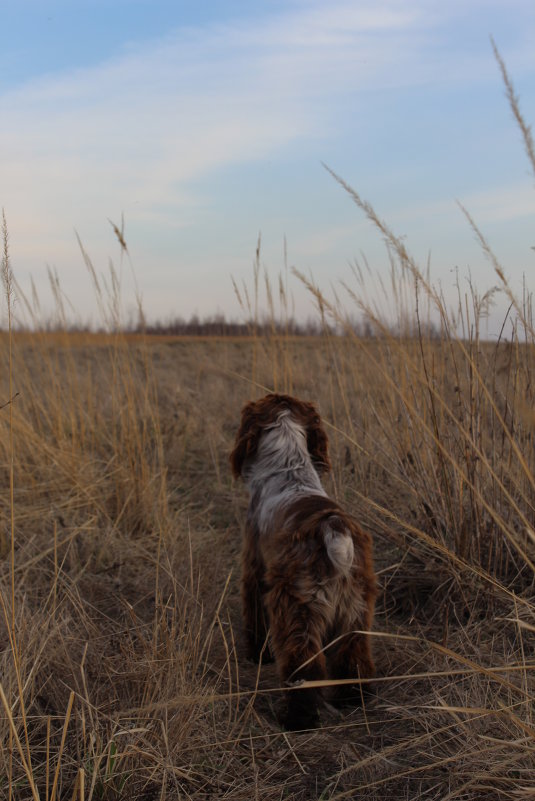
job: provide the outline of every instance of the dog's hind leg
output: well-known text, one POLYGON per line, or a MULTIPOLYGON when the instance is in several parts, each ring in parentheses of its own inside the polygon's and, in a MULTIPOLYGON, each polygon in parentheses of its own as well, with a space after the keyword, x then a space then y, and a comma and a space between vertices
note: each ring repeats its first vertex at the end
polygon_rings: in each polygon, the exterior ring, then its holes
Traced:
POLYGON ((371 628, 375 590, 373 585, 369 593, 365 593, 366 606, 364 611, 352 620, 345 621, 343 626, 338 629, 347 632, 334 647, 329 660, 330 675, 335 679, 356 679, 355 684, 339 685, 334 691, 334 695, 332 699, 335 704, 357 704, 361 703, 363 696, 369 693, 371 688, 369 681, 362 682, 359 680, 370 680, 375 674, 375 669, 371 647, 371 638, 368 632, 371 628))
POLYGON ((292 595, 272 589, 268 597, 267 605, 270 615, 271 641, 281 683, 292 688, 286 693, 287 711, 284 720, 285 728, 292 730, 313 728, 319 724, 319 707, 322 697, 322 688, 299 688, 299 683, 303 681, 325 680, 327 678, 325 657, 323 650, 325 625, 322 616, 317 614, 317 610, 306 604, 301 603, 292 595))
POLYGON ((263 601, 264 583, 264 570, 258 558, 255 548, 246 543, 243 550, 242 559, 242 607, 247 648, 247 656, 257 662, 262 658, 263 663, 272 661, 270 650, 267 643, 268 631, 268 623, 263 601))

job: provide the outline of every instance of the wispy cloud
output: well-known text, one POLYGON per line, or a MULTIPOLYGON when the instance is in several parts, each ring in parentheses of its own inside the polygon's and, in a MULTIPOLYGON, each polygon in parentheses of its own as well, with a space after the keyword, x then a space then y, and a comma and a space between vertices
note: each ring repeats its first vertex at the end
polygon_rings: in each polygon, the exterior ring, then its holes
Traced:
MULTIPOLYGON (((482 226, 497 223, 507 223, 514 220, 527 220, 535 218, 535 193, 529 182, 522 183, 518 182, 491 188, 484 191, 471 192, 457 199, 466 208, 477 223, 482 226)), ((448 219, 448 227, 454 226, 458 220, 463 218, 459 206, 454 198, 447 198, 423 204, 408 204, 399 210, 396 216, 400 224, 409 220, 420 222, 426 229, 432 221, 448 219)))
POLYGON ((92 222, 126 209, 130 222, 183 220, 196 211, 190 183, 212 170, 266 157, 310 135, 324 136, 329 122, 323 103, 335 92, 342 94, 359 86, 372 87, 391 58, 390 38, 406 32, 415 21, 415 12, 400 11, 395 2, 378 13, 372 3, 355 10, 353 3, 305 3, 272 17, 174 30, 160 40, 131 44, 117 57, 84 69, 44 76, 3 93, 0 134, 1 202, 7 209, 20 260, 61 260, 62 242, 74 226, 83 226, 92 235, 97 233, 92 222), (379 33, 383 38, 380 48, 372 38, 379 33))
POLYGON ((307 104, 327 93, 363 86, 371 88, 392 57, 389 37, 408 29, 417 15, 396 11, 353 10, 350 4, 334 4, 328 7, 305 7, 276 17, 239 24, 179 30, 158 41, 131 46, 121 57, 71 74, 46 76, 2 96, 4 124, 0 136, 3 152, 22 159, 65 162, 67 175, 71 172, 70 158, 76 156, 93 170, 104 163, 117 165, 137 163, 139 175, 149 171, 148 167, 170 158, 178 178, 187 179, 199 171, 232 159, 244 160, 300 136, 319 124, 317 111, 307 104), (383 36, 381 46, 365 39, 375 33, 383 36))
POLYGON ((535 219, 535 193, 529 184, 517 184, 515 185, 503 186, 489 191, 472 193, 462 200, 463 206, 469 210, 474 219, 482 224, 501 223, 524 218, 529 219, 535 219))

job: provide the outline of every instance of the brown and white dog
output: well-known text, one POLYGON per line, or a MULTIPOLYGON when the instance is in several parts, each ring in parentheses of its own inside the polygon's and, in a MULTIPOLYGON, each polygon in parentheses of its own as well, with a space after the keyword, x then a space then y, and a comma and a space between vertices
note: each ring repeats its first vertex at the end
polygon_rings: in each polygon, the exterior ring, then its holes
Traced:
MULTIPOLYGON (((258 660, 269 639, 269 647, 275 659, 280 680, 288 686, 303 680, 369 678, 375 675, 369 636, 376 594, 376 580, 373 568, 371 537, 325 493, 319 476, 330 469, 327 438, 315 406, 287 395, 270 394, 243 407, 241 423, 230 459, 234 476, 243 478, 250 494, 242 558, 242 601, 249 656, 258 660)), ((289 690, 285 726, 291 729, 307 728, 319 723, 318 705, 322 692, 314 687, 289 690)), ((352 689, 355 700, 360 699, 359 687, 352 689)), ((339 695, 347 695, 347 687, 343 686, 339 695)))

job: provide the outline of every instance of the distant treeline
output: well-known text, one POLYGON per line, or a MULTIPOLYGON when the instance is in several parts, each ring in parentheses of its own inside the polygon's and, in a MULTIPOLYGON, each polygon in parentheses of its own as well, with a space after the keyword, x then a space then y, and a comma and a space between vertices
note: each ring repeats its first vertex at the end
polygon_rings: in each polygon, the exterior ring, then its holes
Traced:
MULTIPOLYGON (((50 333, 64 331, 71 333, 108 333, 112 331, 128 334, 140 334, 166 336, 191 336, 238 337, 274 335, 313 336, 329 331, 334 333, 334 327, 326 324, 322 326, 320 322, 310 319, 305 322, 299 322, 292 318, 282 322, 269 319, 239 322, 234 320, 229 320, 221 313, 202 318, 194 314, 188 319, 178 316, 161 320, 152 321, 132 315, 124 322, 105 325, 82 321, 60 319, 53 317, 28 325, 25 321, 15 320, 13 324, 14 330, 23 332, 42 331, 50 333)), ((0 320, 0 332, 5 332, 7 328, 6 321, 0 320)))
POLYGON ((260 336, 269 335, 312 336, 322 334, 326 329, 318 321, 310 319, 305 322, 299 322, 294 319, 279 322, 268 319, 261 321, 252 321, 240 322, 226 319, 224 315, 219 314, 203 318, 193 314, 189 321, 181 317, 175 317, 166 321, 144 322, 127 328, 128 332, 137 333, 143 332, 149 335, 235 337, 256 335, 260 336))
POLYGON ((388 327, 374 327, 369 320, 349 319, 337 325, 332 324, 318 318, 310 318, 305 321, 298 321, 293 318, 286 320, 278 321, 268 318, 258 321, 253 320, 242 322, 227 320, 224 315, 219 314, 201 318, 195 314, 188 320, 178 317, 163 321, 150 322, 144 321, 125 327, 127 333, 144 333, 150 335, 235 337, 256 335, 261 336, 285 335, 296 336, 316 336, 327 333, 331 335, 343 335, 351 331, 358 336, 364 338, 382 337, 387 330, 390 335, 397 335, 415 337, 421 335, 432 339, 441 337, 439 328, 431 322, 422 323, 418 328, 413 321, 406 320, 403 325, 388 327))
MULTIPOLYGON (((319 318, 310 318, 305 321, 298 321, 293 318, 279 321, 267 317, 260 320, 252 320, 241 322, 227 319, 222 313, 201 318, 195 313, 188 319, 178 316, 164 320, 149 321, 143 318, 131 318, 125 323, 107 327, 88 323, 50 319, 39 325, 28 326, 18 321, 14 322, 14 329, 20 331, 45 331, 50 333, 64 331, 71 333, 99 333, 122 332, 126 334, 140 334, 160 336, 223 337, 276 336, 317 336, 327 333, 334 336, 352 332, 362 338, 380 338, 387 333, 394 336, 415 337, 422 335, 428 338, 436 338, 440 336, 440 329, 432 323, 427 323, 416 329, 414 323, 408 322, 401 326, 373 326, 369 320, 346 320, 342 323, 335 325, 319 318)), ((0 321, 0 332, 8 328, 0 321)))

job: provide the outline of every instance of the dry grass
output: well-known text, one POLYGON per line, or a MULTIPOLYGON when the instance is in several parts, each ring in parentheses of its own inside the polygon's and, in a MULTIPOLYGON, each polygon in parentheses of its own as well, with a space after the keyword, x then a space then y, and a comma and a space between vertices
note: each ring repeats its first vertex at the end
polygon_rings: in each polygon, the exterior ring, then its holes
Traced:
MULTIPOLYGON (((531 429, 528 400, 533 350, 514 343, 478 346, 478 381, 469 384, 475 364, 456 342, 322 337, 308 340, 135 343, 49 341, 45 335, 15 337, 13 355, 16 398, 13 404, 15 559, 2 562, 2 679, 4 712, 0 772, 5 798, 238 798, 420 798, 528 798, 533 784, 533 557, 533 510, 530 505, 531 429), (226 463, 242 402, 264 391, 249 384, 254 360, 258 384, 286 389, 283 374, 290 375, 293 393, 317 400, 330 428, 335 468, 329 489, 373 530, 382 591, 377 614, 376 653, 379 675, 374 699, 361 709, 341 715, 326 711, 322 730, 301 734, 284 734, 277 722, 280 695, 271 665, 258 670, 244 659, 241 645, 238 562, 245 493, 232 485, 226 463), (459 390, 451 385, 452 364, 459 373, 459 390), (499 426, 507 408, 507 432, 499 426), (13 573, 15 605, 10 602, 13 573)), ((2 464, 9 465, 8 423, 2 417, 2 464)), ((5 467, 4 510, 9 531, 8 471, 5 467)))
MULTIPOLYGON (((368 267, 355 265, 355 281, 331 301, 301 275, 317 302, 321 318, 336 324, 343 335, 293 339, 289 336, 260 337, 253 321, 250 340, 179 340, 107 335, 7 333, 0 338, 0 468, 3 480, 0 526, 0 798, 17 800, 282 799, 535 799, 534 644, 535 626, 535 565, 534 448, 535 337, 529 296, 517 300, 478 226, 467 216, 511 303, 510 317, 497 343, 484 342, 479 334, 493 294, 461 293, 454 317, 401 242, 353 189, 343 185, 388 243, 392 272, 382 300, 367 300, 368 267), (241 406, 269 388, 316 400, 330 431, 334 469, 327 488, 372 531, 381 586, 374 637, 378 676, 373 697, 362 708, 340 713, 326 709, 321 730, 289 734, 276 723, 281 697, 272 665, 260 669, 244 660, 241 643, 238 563, 246 492, 232 484, 227 464, 241 406), (348 322, 358 310, 375 336, 359 339, 348 322)), ((264 295, 271 318, 284 328, 291 304, 283 279, 276 293, 262 277, 258 250, 252 286, 235 289, 255 321, 264 295)), ((107 329, 119 330, 121 284, 113 271, 106 291, 83 250, 107 329)), ((4 220, 3 274, 10 319, 14 287, 4 220)), ((503 63, 498 61, 530 157, 532 142, 503 63)), ((65 303, 55 276, 51 275, 59 322, 66 323, 65 303)), ((35 323, 39 301, 18 299, 35 323)), ((122 228, 117 230, 123 256, 128 256, 122 228)))

